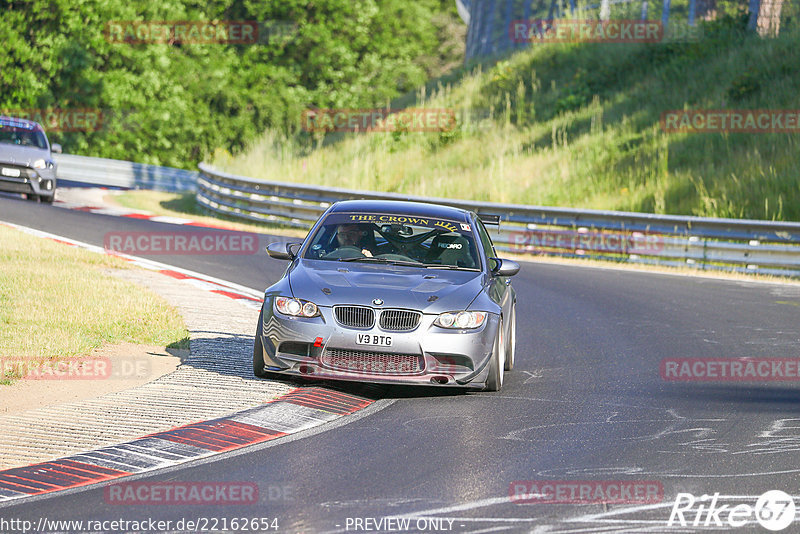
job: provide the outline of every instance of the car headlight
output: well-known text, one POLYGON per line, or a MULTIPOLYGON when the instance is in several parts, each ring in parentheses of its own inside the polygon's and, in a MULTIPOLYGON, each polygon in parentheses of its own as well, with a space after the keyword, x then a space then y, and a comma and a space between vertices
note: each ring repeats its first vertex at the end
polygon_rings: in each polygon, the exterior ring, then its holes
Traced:
POLYGON ((39 159, 33 162, 33 168, 38 169, 45 169, 47 166, 46 161, 43 159, 39 159))
POLYGON ((317 306, 313 302, 296 299, 289 297, 277 297, 275 300, 275 307, 280 313, 291 316, 307 317, 308 318, 319 315, 319 311, 317 306))
POLYGON ((484 322, 488 313, 477 311, 458 311, 456 312, 447 312, 440 314, 434 322, 435 325, 445 328, 462 329, 479 328, 484 322))

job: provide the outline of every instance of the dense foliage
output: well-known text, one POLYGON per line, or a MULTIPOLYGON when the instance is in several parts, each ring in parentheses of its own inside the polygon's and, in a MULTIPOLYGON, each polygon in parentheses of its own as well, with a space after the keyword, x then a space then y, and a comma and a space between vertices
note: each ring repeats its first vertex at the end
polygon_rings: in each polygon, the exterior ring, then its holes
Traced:
POLYGON ((302 110, 308 107, 364 107, 379 105, 417 86, 458 59, 459 47, 447 47, 443 54, 441 44, 453 41, 449 29, 457 18, 452 0, 251 0, 163 0, 159 2, 125 2, 118 0, 32 0, 5 2, 0 9, 0 111, 52 109, 65 110, 101 110, 101 128, 77 128, 91 131, 49 131, 51 140, 63 143, 66 152, 190 168, 218 147, 235 152, 267 128, 290 131, 298 127, 302 110), (256 44, 200 44, 196 43, 136 44, 115 41, 108 32, 109 23, 124 21, 259 21, 259 38, 256 44))

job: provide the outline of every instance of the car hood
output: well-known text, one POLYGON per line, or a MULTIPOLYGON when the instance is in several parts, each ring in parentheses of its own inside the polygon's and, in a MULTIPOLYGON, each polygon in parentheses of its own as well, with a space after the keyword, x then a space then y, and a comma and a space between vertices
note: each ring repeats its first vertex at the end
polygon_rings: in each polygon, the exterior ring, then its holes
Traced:
POLYGON ((434 314, 467 308, 483 288, 484 276, 483 272, 432 269, 360 263, 346 263, 318 260, 299 260, 289 274, 289 282, 295 298, 310 300, 321 306, 331 306, 337 304, 349 304, 373 306, 373 299, 381 299, 384 307, 395 307, 416 309, 426 313, 434 314))
POLYGON ((50 155, 48 150, 34 147, 0 143, 0 163, 4 163, 25 166, 32 166, 33 162, 39 159, 50 160, 50 155))

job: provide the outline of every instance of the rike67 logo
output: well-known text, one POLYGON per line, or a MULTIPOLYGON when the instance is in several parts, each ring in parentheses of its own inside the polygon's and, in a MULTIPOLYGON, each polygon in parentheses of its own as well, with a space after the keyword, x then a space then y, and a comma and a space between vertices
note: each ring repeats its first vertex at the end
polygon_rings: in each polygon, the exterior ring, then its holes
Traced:
POLYGON ((757 524, 770 531, 780 531, 792 524, 795 518, 795 504, 791 495, 779 490, 770 490, 758 497, 754 506, 742 503, 736 504, 721 504, 720 500, 731 500, 735 497, 721 497, 718 492, 711 496, 705 494, 698 498, 689 493, 677 493, 667 525, 671 527, 696 527, 715 528, 740 527, 757 524))

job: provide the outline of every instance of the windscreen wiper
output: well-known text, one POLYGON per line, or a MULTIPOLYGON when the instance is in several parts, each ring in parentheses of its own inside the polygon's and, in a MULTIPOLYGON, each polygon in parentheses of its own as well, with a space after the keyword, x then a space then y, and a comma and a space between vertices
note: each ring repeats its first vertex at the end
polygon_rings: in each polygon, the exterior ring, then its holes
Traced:
POLYGON ((445 264, 425 264, 424 267, 434 269, 440 269, 459 270, 478 271, 481 269, 473 268, 461 267, 453 265, 445 264))
POLYGON ((391 260, 386 258, 374 257, 352 257, 350 258, 340 258, 339 261, 346 262, 366 262, 386 264, 405 266, 422 267, 424 266, 421 262, 416 262, 397 260, 391 260))

